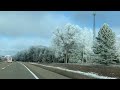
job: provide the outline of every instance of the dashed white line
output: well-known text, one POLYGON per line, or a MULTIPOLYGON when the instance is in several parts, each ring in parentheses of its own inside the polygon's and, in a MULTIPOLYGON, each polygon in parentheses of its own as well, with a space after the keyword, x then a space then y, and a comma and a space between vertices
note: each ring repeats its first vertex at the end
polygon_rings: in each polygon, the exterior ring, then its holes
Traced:
POLYGON ((39 79, 33 72, 22 63, 19 64, 22 64, 32 75, 36 78, 34 79, 39 79))
POLYGON ((3 69, 7 68, 5 67, 1 68, 3 69))
POLYGON ((4 69, 7 67, 11 65, 10 63, 9 65, 6 65, 8 66, 1 68, 4 69))

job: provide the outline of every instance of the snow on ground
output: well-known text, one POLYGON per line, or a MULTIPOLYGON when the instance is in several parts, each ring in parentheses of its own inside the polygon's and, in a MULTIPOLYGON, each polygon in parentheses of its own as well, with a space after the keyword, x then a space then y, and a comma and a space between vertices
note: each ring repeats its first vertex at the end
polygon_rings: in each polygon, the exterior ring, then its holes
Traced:
POLYGON ((88 76, 100 79, 118 79, 114 77, 101 76, 96 73, 92 72, 85 72, 72 70, 67 69, 59 67, 50 66, 41 64, 34 63, 30 63, 33 64, 40 65, 46 67, 53 68, 66 71, 69 72, 75 73, 88 76))

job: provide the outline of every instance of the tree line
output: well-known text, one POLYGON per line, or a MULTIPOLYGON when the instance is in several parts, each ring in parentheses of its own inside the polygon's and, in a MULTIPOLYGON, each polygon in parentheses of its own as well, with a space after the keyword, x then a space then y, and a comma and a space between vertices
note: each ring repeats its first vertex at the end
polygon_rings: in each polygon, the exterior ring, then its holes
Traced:
POLYGON ((116 37, 115 34, 109 26, 108 24, 103 24, 103 26, 101 27, 95 40, 93 42, 93 30, 92 30, 85 28, 81 28, 77 25, 74 25, 69 23, 62 27, 57 27, 52 37, 52 44, 50 47, 40 46, 33 46, 26 50, 21 51, 17 53, 14 57, 15 60, 20 61, 31 62, 50 63, 54 62, 57 63, 98 63, 108 65, 108 64, 119 63, 119 58, 120 54, 119 52, 120 48, 120 44, 118 38, 116 41, 116 37))

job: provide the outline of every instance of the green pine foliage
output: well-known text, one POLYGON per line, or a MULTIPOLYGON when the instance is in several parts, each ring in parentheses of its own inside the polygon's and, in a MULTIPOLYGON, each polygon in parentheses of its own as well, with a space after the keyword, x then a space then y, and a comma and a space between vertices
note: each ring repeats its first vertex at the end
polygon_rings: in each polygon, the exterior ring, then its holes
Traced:
POLYGON ((114 63, 118 62, 117 55, 116 55, 115 40, 116 42, 115 37, 115 33, 111 31, 113 30, 109 27, 109 25, 108 24, 104 24, 98 33, 98 37, 96 37, 96 40, 94 44, 94 50, 93 48, 94 53, 98 56, 96 57, 100 57, 98 58, 98 62, 102 64, 106 64, 106 65, 116 62, 114 63))

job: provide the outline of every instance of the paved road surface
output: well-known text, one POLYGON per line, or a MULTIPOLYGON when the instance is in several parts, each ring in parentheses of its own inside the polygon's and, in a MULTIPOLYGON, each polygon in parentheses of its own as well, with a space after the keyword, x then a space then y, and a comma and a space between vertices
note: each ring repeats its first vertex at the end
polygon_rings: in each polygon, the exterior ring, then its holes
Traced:
POLYGON ((11 63, 4 62, 0 63, 0 79, 69 79, 69 78, 59 74, 46 70, 36 66, 32 65, 28 63, 15 62, 11 63))

